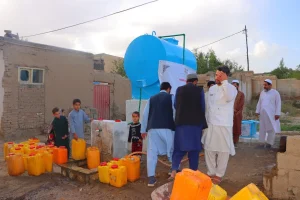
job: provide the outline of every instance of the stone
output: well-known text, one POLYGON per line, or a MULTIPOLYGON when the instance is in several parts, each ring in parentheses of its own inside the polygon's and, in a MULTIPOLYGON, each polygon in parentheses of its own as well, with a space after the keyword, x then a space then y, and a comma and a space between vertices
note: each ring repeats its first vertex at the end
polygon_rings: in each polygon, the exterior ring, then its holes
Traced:
POLYGON ((273 198, 284 199, 288 199, 289 197, 288 187, 289 177, 290 176, 286 175, 284 176, 275 176, 272 180, 272 196, 273 198))
POLYGON ((289 186, 292 187, 296 187, 300 188, 300 171, 291 170, 289 173, 289 186))
POLYGON ((286 153, 290 154, 297 155, 299 156, 299 160, 300 158, 300 136, 288 136, 287 139, 286 149, 286 153))
POLYGON ((298 170, 300 170, 300 157, 298 156, 293 155, 286 153, 277 153, 277 165, 278 169, 298 170))
POLYGON ((284 176, 288 174, 288 171, 283 169, 278 169, 278 173, 277 171, 278 176, 284 176))

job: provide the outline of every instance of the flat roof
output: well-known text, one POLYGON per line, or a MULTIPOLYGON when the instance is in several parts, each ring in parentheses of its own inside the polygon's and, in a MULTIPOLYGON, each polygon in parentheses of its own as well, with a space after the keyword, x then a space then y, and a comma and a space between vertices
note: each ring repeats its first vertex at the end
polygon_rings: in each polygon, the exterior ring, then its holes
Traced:
POLYGON ((17 45, 30 47, 34 48, 38 48, 48 50, 59 51, 63 51, 72 53, 76 53, 88 55, 93 57, 94 55, 92 53, 81 51, 70 49, 59 47, 48 45, 37 43, 20 40, 6 37, 0 36, 0 42, 8 43, 17 45))

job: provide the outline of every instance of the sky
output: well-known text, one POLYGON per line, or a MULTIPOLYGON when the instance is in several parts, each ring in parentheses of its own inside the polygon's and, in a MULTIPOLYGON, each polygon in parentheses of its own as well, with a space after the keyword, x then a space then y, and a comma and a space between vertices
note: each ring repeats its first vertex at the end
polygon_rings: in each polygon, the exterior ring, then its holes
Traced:
MULTIPOLYGON (((130 11, 79 26, 48 34, 28 38, 28 41, 89 52, 96 54, 105 53, 123 57, 130 42, 139 36, 154 31, 159 35, 166 35, 182 33, 186 33, 186 47, 191 50, 207 44, 242 30, 247 26, 248 34, 250 69, 257 73, 268 72, 277 67, 282 57, 287 67, 294 68, 300 64, 300 27, 299 23, 300 15, 300 1, 296 0, 195 0, 158 0, 160 1, 130 11)), ((16 0, 0 0, 0 30, 8 29, 21 36, 25 36, 59 28, 96 18, 152 0, 28 0, 24 1, 16 0)), ((205 52, 212 48, 221 60, 230 59, 234 60, 247 69, 245 35, 241 33, 230 38, 200 49, 205 52)))

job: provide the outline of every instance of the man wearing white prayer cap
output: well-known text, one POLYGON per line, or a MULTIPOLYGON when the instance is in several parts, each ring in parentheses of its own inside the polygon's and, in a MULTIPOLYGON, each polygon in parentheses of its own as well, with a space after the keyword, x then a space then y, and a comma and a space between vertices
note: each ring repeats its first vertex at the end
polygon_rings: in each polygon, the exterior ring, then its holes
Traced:
POLYGON ((278 91, 274 89, 272 89, 272 80, 268 79, 266 79, 263 84, 264 90, 261 92, 259 100, 257 106, 256 110, 256 114, 259 116, 260 122, 259 138, 260 142, 265 143, 268 148, 271 148, 272 145, 274 145, 275 138, 275 134, 280 132, 280 122, 279 120, 281 112, 281 99, 280 95, 278 91), (267 139, 266 137, 267 134, 267 139))
POLYGON ((238 93, 235 99, 234 105, 234 109, 233 132, 233 141, 236 149, 237 147, 237 143, 239 142, 239 138, 241 134, 241 125, 243 117, 243 112, 244 102, 245 96, 243 92, 239 91, 239 81, 237 80, 233 80, 232 83, 232 85, 236 87, 238 93))

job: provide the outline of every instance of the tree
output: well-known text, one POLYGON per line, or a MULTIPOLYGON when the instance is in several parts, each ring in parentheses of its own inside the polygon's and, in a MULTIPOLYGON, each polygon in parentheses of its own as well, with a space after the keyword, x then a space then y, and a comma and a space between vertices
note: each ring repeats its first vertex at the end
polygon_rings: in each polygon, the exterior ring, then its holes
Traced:
POLYGON ((210 49, 206 54, 203 52, 197 50, 199 49, 194 49, 193 51, 196 58, 197 64, 197 73, 200 74, 204 74, 208 72, 209 71, 216 71, 217 67, 224 65, 228 66, 230 68, 231 72, 243 71, 244 70, 243 67, 236 62, 228 59, 222 62, 216 55, 214 50, 210 49))
POLYGON ((229 67, 229 68, 231 72, 232 73, 237 72, 244 71, 244 70, 243 66, 238 64, 236 61, 232 61, 228 59, 224 61, 223 64, 229 67))
POLYGON ((205 55, 205 53, 200 51, 200 52, 196 49, 194 49, 194 54, 196 58, 197 64, 197 73, 199 74, 203 74, 208 72, 209 71, 215 71, 218 66, 222 65, 222 63, 218 57, 217 57, 215 53, 211 48, 205 55))
POLYGON ((284 61, 283 57, 280 61, 279 66, 271 72, 272 75, 276 75, 278 79, 284 79, 291 78, 292 76, 293 70, 288 68, 288 66, 287 68, 284 62, 284 61))
POLYGON ((300 64, 296 66, 296 71, 300 71, 300 64))
POLYGON ((123 77, 127 78, 127 77, 124 67, 124 63, 123 59, 119 58, 118 60, 115 60, 111 63, 113 63, 114 67, 112 71, 112 73, 118 74, 122 76, 123 77))

